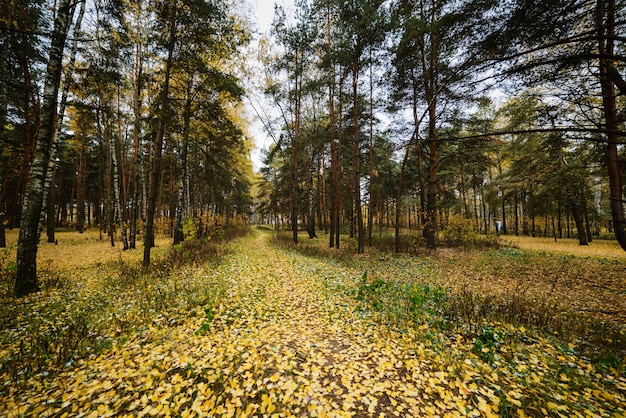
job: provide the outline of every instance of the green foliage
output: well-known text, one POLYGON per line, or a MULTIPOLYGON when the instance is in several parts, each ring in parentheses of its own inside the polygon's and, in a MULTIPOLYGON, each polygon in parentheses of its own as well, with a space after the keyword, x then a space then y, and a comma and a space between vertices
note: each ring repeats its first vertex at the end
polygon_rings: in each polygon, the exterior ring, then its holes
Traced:
POLYGON ((492 326, 486 326, 481 328, 480 332, 475 337, 471 352, 476 355, 484 361, 488 363, 492 363, 494 359, 494 353, 500 343, 497 331, 492 326))
POLYGON ((183 222, 182 228, 183 230, 184 237, 194 238, 196 237, 197 229, 195 223, 195 221, 193 217, 187 217, 183 222))
MULTIPOLYGON (((416 258, 399 255, 392 257, 385 253, 373 251, 365 258, 354 257, 354 251, 345 247, 338 252, 319 241, 307 241, 295 246, 289 244, 289 237, 285 236, 284 240, 274 240, 302 254, 323 259, 330 257, 346 266, 364 271, 354 295, 361 304, 359 308, 363 314, 370 313, 380 322, 401 329, 421 324, 445 333, 449 328, 455 328, 470 340, 482 335, 483 325, 497 323, 525 327, 556 337, 564 344, 575 343, 580 354, 601 364, 604 358, 612 359, 611 353, 618 359, 626 359, 626 334, 619 323, 584 314, 584 310, 613 312, 613 306, 597 307, 598 301, 592 292, 602 289, 607 292, 604 297, 623 294, 621 261, 578 257, 566 254, 552 254, 545 252, 531 252, 510 246, 494 246, 485 251, 479 251, 472 247, 432 256, 422 253, 416 258), (557 297, 549 297, 549 292, 560 292, 557 297), (576 303, 573 308, 567 303, 576 303), (566 287, 569 293, 562 293, 566 287)), ((622 360, 615 369, 622 370, 625 364, 622 360)))
POLYGON ((438 286, 422 285, 390 281, 377 278, 371 282, 367 281, 367 271, 362 277, 358 287, 356 299, 364 304, 363 311, 373 310, 380 321, 402 327, 407 325, 412 326, 419 325, 427 321, 433 320, 437 315, 445 309, 446 301, 448 294, 444 288, 438 286))
POLYGON ((214 309, 212 305, 206 307, 204 311, 205 313, 205 319, 201 326, 196 330, 195 335, 205 335, 210 329, 211 324, 215 316, 214 309))

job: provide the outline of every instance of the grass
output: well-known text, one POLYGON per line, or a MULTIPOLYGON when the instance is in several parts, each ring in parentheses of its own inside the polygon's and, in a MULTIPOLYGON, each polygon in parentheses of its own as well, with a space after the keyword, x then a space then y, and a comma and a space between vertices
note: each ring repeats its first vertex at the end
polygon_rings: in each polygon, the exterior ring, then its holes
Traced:
POLYGON ((425 320, 438 326, 444 325, 442 331, 453 328, 472 340, 481 337, 484 324, 502 323, 508 326, 529 328, 555 339, 561 344, 574 346, 579 354, 601 365, 609 365, 623 376, 625 372, 626 360, 626 258, 616 242, 596 241, 586 247, 575 246, 572 240, 552 241, 540 238, 506 237, 503 244, 482 249, 464 246, 457 248, 439 248, 434 254, 419 249, 412 251, 413 255, 391 253, 367 247, 364 254, 356 255, 348 237, 344 240, 340 251, 328 247, 324 237, 313 240, 303 237, 297 247, 292 244, 289 235, 279 233, 273 241, 304 254, 322 259, 328 257, 365 273, 356 297, 384 324, 393 324, 397 328, 423 325, 425 320), (415 298, 426 301, 429 289, 446 289, 443 297, 438 294, 435 307, 429 301, 429 314, 418 319, 411 313, 415 298))
MULTIPOLYGON (((81 246, 65 244, 67 257, 56 272, 56 284, 23 300, 7 299, 0 310, 0 405, 17 416, 139 415, 266 416, 339 415, 340 410, 355 416, 422 416, 437 415, 504 416, 610 416, 624 413, 626 383, 621 353, 607 342, 593 341, 568 324, 581 323, 578 308, 599 308, 584 297, 607 299, 613 293, 622 304, 624 261, 537 252, 509 247, 490 247, 482 252, 468 247, 422 252, 417 256, 397 255, 370 249, 356 256, 353 243, 342 241, 342 251, 329 250, 324 236, 293 246, 279 235, 270 246, 270 232, 256 232, 225 246, 212 240, 190 240, 160 255, 149 270, 142 269, 124 253, 75 269, 70 255, 88 257, 81 246)), ((586 312, 584 317, 595 321, 597 312, 586 312)), ((624 346, 618 336, 611 344, 624 346)))
POLYGON ((494 408, 481 410, 488 416, 495 411, 500 416, 573 416, 575 412, 601 417, 605 413, 587 401, 593 396, 614 400, 626 381, 626 341, 624 319, 626 301, 624 271, 626 264, 622 259, 587 255, 583 257, 547 248, 538 251, 503 245, 476 248, 471 244, 429 252, 422 249, 414 249, 411 255, 390 253, 369 248, 361 255, 354 254, 354 245, 346 237, 339 252, 328 248, 324 238, 309 240, 303 236, 298 247, 279 234, 274 243, 322 261, 330 259, 343 268, 362 272, 353 289, 344 288, 355 300, 357 311, 393 334, 411 340, 418 358, 431 357, 435 368, 443 369, 448 380, 473 381, 469 391, 478 391, 474 399, 480 410, 482 401, 491 403, 494 408))
MULTIPOLYGON (((0 308, 0 375, 9 376, 13 382, 24 382, 36 375, 47 376, 72 366, 79 360, 97 355, 102 351, 124 342, 152 324, 169 327, 178 325, 190 316, 201 315, 200 311, 210 309, 219 300, 224 290, 220 279, 211 274, 211 269, 227 251, 223 240, 190 239, 172 248, 167 237, 157 237, 157 246, 153 252, 153 264, 148 270, 141 266, 143 250, 122 251, 119 247, 111 247, 109 241, 99 239, 99 232, 92 230, 82 234, 71 232, 57 232, 58 244, 40 244, 38 260, 42 292, 17 300, 11 297, 14 245, 5 250, 3 258, 3 293, 0 308)), ((9 244, 17 240, 17 234, 8 233, 9 244)), ((242 230, 231 234, 241 235, 242 230)))
POLYGON ((578 240, 565 238, 559 239, 555 242, 553 238, 537 238, 522 236, 507 235, 502 237, 504 242, 513 247, 531 251, 556 253, 581 257, 616 259, 622 260, 626 259, 626 253, 614 239, 595 239, 586 246, 579 245, 578 240))

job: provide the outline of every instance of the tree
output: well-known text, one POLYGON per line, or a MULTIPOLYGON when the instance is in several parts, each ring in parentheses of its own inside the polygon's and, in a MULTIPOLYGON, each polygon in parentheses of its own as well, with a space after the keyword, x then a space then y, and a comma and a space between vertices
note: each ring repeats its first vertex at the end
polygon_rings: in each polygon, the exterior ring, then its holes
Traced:
MULTIPOLYGON (((585 102, 592 105, 584 112, 586 119, 573 120, 559 129, 586 134, 588 140, 596 140, 595 134, 599 132, 603 136, 605 160, 610 186, 610 202, 612 221, 616 237, 621 246, 626 250, 626 237, 623 190, 623 175, 621 171, 619 145, 623 136, 623 118, 618 110, 618 90, 622 95, 626 90, 623 76, 626 60, 622 54, 626 5, 620 0, 548 1, 518 0, 502 12, 501 27, 485 40, 484 53, 502 64, 507 76, 518 75, 523 83, 533 85, 551 86, 550 94, 560 93, 562 107, 567 107, 571 102, 570 98, 580 96, 571 92, 577 89, 596 99, 585 102), (601 116, 595 117, 595 108, 602 109, 601 116)), ((584 102, 577 101, 578 106, 584 102)))
POLYGON ((385 12, 382 7, 383 2, 378 0, 360 2, 350 1, 340 9, 339 18, 338 52, 337 61, 345 68, 350 71, 351 77, 352 107, 352 135, 351 176, 352 206, 351 214, 352 224, 356 223, 357 237, 358 244, 357 249, 358 253, 363 253, 365 234, 363 219, 361 191, 362 134, 360 122, 361 116, 361 97, 359 93, 359 77, 364 65, 365 55, 369 48, 373 48, 384 40, 387 22, 385 12))
POLYGON ((613 226, 616 237, 622 248, 626 251, 626 215, 624 211, 624 180, 621 168, 621 159, 618 148, 619 138, 626 135, 620 131, 620 127, 624 122, 624 114, 620 117, 618 113, 616 84, 620 86, 621 94, 625 94, 624 81, 618 69, 614 66, 614 62, 620 62, 623 67, 626 62, 626 57, 618 58, 615 48, 616 31, 617 21, 623 22, 625 5, 620 1, 621 7, 617 7, 616 0, 597 0, 595 14, 595 28, 597 37, 599 78, 602 95, 602 101, 604 116, 603 126, 606 131, 606 160, 610 186, 610 203, 613 226))
POLYGON ((36 147, 29 173, 25 197, 23 205, 17 255, 17 272, 15 284, 15 293, 19 297, 38 291, 39 287, 37 277, 36 258, 40 235, 39 226, 43 204, 43 194, 44 186, 54 134, 57 99, 61 76, 63 54, 66 38, 74 15, 75 4, 67 0, 59 0, 52 35, 43 93, 43 100, 40 117, 40 125, 36 140, 36 147))
POLYGON ((177 68, 185 68, 184 63, 188 63, 194 60, 202 61, 202 57, 210 53, 210 49, 218 46, 220 38, 233 41, 239 35, 232 35, 238 32, 232 19, 227 14, 227 4, 223 2, 206 3, 200 0, 187 0, 183 1, 160 3, 157 12, 156 26, 161 31, 160 46, 165 55, 163 62, 163 73, 160 79, 160 89, 157 112, 156 110, 157 126, 154 140, 146 217, 146 226, 144 238, 144 265, 150 265, 150 249, 154 244, 154 221, 161 170, 163 143, 166 134, 174 131, 167 126, 171 121, 170 96, 171 80, 177 68))
POLYGON ((291 152, 290 217, 293 243, 298 243, 298 231, 300 164, 302 157, 302 151, 305 146, 302 142, 302 125, 303 103, 305 99, 307 79, 310 73, 312 52, 312 44, 316 36, 315 28, 310 20, 310 12, 306 3, 301 1, 296 4, 298 14, 296 24, 291 28, 287 23, 287 15, 282 7, 276 7, 273 30, 279 45, 284 50, 281 56, 275 63, 275 70, 279 72, 285 72, 288 80, 286 89, 281 91, 276 84, 268 88, 267 93, 272 96, 277 104, 280 100, 287 99, 286 109, 279 105, 282 120, 284 128, 291 152))
POLYGON ((428 172, 426 178, 424 234, 428 248, 435 248, 437 224, 436 220, 438 185, 439 149, 442 141, 439 131, 444 124, 450 125, 455 105, 472 98, 471 88, 473 79, 480 70, 482 62, 475 52, 481 33, 475 29, 487 26, 492 2, 486 1, 443 2, 433 1, 407 1, 395 3, 395 15, 399 24, 400 39, 395 48, 396 89, 400 92, 408 92, 412 106, 416 134, 421 134, 421 121, 427 121, 424 134, 428 161, 428 172))

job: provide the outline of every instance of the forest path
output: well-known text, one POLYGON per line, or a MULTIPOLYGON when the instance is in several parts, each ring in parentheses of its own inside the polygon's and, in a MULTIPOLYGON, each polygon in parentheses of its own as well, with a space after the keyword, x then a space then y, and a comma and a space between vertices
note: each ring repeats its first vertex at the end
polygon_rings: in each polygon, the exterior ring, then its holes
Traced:
POLYGON ((390 416, 421 415, 419 405, 425 406, 421 385, 423 375, 419 363, 410 356, 399 341, 394 341, 360 317, 355 309, 355 300, 345 292, 358 282, 361 273, 330 262, 304 256, 268 244, 269 234, 262 233, 241 241, 228 262, 227 291, 212 323, 211 337, 219 346, 234 349, 232 369, 227 370, 228 378, 222 383, 227 389, 217 406, 216 413, 233 412, 236 417, 245 414, 293 414, 299 416, 390 416))

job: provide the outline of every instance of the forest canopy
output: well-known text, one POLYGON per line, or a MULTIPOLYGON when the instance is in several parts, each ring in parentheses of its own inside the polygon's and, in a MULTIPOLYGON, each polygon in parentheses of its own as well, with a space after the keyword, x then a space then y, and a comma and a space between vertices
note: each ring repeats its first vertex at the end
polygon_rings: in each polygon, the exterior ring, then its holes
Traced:
POLYGON ((622 1, 409 1, 341 1, 297 1, 292 18, 281 7, 276 10, 272 36, 266 38, 263 51, 265 74, 259 83, 281 111, 266 123, 274 141, 267 154, 259 213, 268 221, 289 223, 295 229, 299 223, 313 237, 317 228, 330 232, 329 246, 339 246, 339 233, 355 238, 360 253, 376 234, 394 227, 395 251, 401 250, 403 233, 429 248, 471 231, 482 234, 508 233, 555 237, 576 236, 582 246, 596 237, 613 234, 626 250, 623 187, 625 57, 624 53, 625 9, 622 1))

